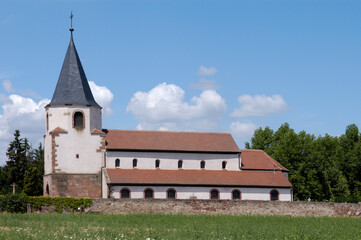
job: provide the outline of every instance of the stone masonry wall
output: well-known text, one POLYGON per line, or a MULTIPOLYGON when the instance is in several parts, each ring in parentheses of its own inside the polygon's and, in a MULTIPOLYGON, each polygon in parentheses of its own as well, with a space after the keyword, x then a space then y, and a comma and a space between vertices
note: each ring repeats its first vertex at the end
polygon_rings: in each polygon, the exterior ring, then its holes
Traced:
POLYGON ((85 198, 83 197, 90 198, 101 198, 101 178, 100 174, 50 174, 51 179, 50 192, 50 196, 55 197, 64 197, 85 198))
POLYGON ((86 210, 86 212, 101 213, 123 214, 134 213, 153 213, 176 214, 209 214, 242 215, 275 215, 298 216, 328 216, 332 217, 341 216, 351 216, 360 217, 361 209, 361 204, 342 203, 304 202, 296 201, 292 202, 270 201, 250 201, 244 200, 240 201, 232 200, 157 200, 113 199, 95 199, 92 206, 86 210))

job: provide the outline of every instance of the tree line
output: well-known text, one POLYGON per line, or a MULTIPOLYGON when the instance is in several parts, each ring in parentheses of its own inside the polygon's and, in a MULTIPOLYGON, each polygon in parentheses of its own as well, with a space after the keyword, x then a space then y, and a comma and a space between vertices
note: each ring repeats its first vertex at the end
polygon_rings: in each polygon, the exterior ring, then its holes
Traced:
POLYGON ((0 167, 0 195, 8 194, 13 192, 13 184, 15 184, 16 193, 24 193, 29 196, 39 196, 43 194, 43 185, 44 163, 44 156, 43 145, 39 144, 38 148, 34 149, 31 146, 27 138, 21 138, 19 129, 14 132, 14 140, 10 142, 6 154, 8 159, 5 165, 0 167))
POLYGON ((311 199, 317 201, 334 201, 337 199, 357 199, 359 202, 361 198, 361 135, 357 126, 354 124, 347 126, 344 134, 335 137, 327 134, 323 136, 317 136, 309 134, 304 131, 297 133, 291 128, 288 123, 283 123, 276 132, 268 127, 256 129, 250 142, 245 143, 246 149, 259 149, 263 150, 273 158, 289 170, 289 181, 294 185, 294 200, 304 200, 311 199))

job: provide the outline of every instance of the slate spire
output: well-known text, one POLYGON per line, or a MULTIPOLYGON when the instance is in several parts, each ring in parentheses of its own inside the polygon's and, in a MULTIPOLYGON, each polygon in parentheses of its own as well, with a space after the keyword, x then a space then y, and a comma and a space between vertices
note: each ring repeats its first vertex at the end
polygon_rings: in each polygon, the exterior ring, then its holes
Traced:
POLYGON ((66 104, 83 105, 88 105, 98 107, 100 107, 96 102, 94 98, 89 85, 84 71, 73 41, 73 32, 74 30, 71 26, 70 30, 71 34, 70 41, 63 64, 57 84, 56 88, 53 95, 52 99, 49 105, 62 105, 66 104))

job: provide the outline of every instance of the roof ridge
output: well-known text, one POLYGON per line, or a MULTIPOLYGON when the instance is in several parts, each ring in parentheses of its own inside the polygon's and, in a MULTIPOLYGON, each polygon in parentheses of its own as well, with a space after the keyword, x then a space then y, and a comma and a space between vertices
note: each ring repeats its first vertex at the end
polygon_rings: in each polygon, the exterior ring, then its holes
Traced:
POLYGON ((258 149, 238 149, 241 151, 259 151, 264 152, 264 150, 258 149))
MULTIPOLYGON (((185 168, 177 169, 163 169, 159 168, 151 169, 130 168, 105 168, 108 170, 128 171, 176 171, 191 172, 189 171, 197 172, 225 172, 232 173, 246 171, 248 170, 228 170, 222 169, 218 170, 210 169, 183 169, 185 168)), ((271 172, 271 170, 257 169, 256 169, 252 172, 271 172)))
POLYGON ((133 129, 135 130, 127 129, 108 129, 106 128, 107 131, 124 131, 135 132, 150 132, 155 133, 153 132, 166 133, 186 133, 193 134, 191 133, 204 134, 214 134, 227 135, 231 135, 231 133, 217 132, 208 132, 184 131, 171 131, 153 130, 141 130, 133 129))
POLYGON ((288 169, 283 166, 278 162, 270 156, 265 152, 264 152, 267 158, 273 162, 278 168, 282 170, 285 169, 288 171, 288 169))

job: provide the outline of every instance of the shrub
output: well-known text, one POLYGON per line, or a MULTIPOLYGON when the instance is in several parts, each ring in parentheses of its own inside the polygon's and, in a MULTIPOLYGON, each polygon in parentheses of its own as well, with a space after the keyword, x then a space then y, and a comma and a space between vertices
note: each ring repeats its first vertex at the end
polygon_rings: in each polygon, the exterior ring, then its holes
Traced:
POLYGON ((28 201, 28 197, 24 194, 9 194, 1 196, 0 197, 0 212, 20 213, 22 213, 26 212, 27 205, 28 201))
POLYGON ((81 207, 82 209, 86 209, 92 205, 92 199, 81 198, 79 199, 67 197, 41 197, 43 196, 37 197, 28 197, 24 194, 9 194, 7 195, 0 196, 0 212, 21 213, 26 212, 27 204, 31 204, 33 208, 41 209, 43 205, 44 206, 48 206, 53 205, 55 206, 55 210, 59 213, 63 212, 63 210, 70 210, 74 211, 81 207))
POLYGON ((60 213, 64 210, 72 210, 74 211, 81 207, 83 209, 90 207, 92 205, 92 201, 91 199, 83 198, 78 199, 69 197, 45 197, 39 196, 41 197, 29 197, 29 202, 32 206, 36 208, 41 209, 42 206, 47 206, 54 205, 57 212, 60 213))

